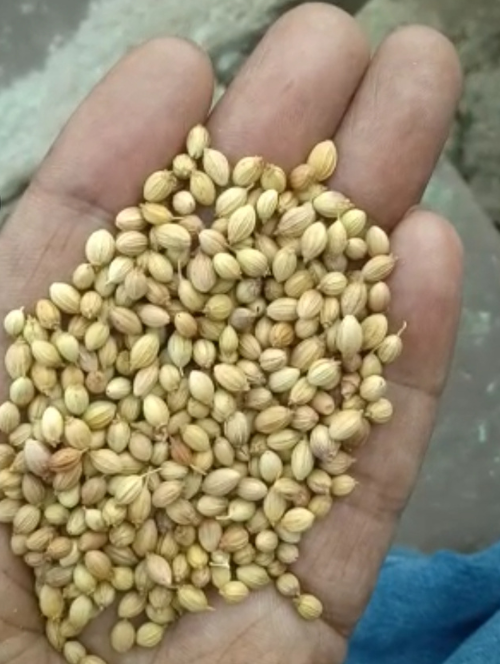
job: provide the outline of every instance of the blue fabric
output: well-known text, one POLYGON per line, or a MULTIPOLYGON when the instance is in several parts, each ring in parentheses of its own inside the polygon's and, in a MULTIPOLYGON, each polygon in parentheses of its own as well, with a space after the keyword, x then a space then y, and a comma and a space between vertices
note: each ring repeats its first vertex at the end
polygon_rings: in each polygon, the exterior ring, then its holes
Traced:
POLYGON ((374 594, 367 610, 354 633, 350 648, 347 664, 489 664, 500 663, 500 543, 484 551, 469 555, 446 552, 426 556, 412 552, 395 550, 386 559, 374 594))

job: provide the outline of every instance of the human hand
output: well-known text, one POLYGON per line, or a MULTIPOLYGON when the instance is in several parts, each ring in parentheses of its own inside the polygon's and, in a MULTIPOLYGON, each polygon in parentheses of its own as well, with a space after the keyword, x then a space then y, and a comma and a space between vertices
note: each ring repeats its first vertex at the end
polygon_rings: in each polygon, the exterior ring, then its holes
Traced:
MULTIPOLYGON (((377 431, 359 453, 355 474, 361 485, 350 498, 335 505, 328 518, 308 533, 297 571, 304 588, 320 597, 326 607, 322 620, 309 624, 298 618, 292 607, 271 589, 255 593, 242 605, 227 607, 214 600, 217 612, 186 616, 170 630, 158 651, 136 651, 120 657, 109 650, 108 635, 114 616, 103 614, 87 631, 83 640, 90 650, 110 663, 159 661, 196 664, 288 661, 293 664, 341 662, 345 656, 346 640, 364 610, 398 518, 412 488, 432 430, 437 401, 445 381, 460 309, 461 247, 451 225, 433 213, 413 208, 418 202, 446 138, 460 90, 460 75, 456 55, 447 40, 427 28, 404 28, 387 39, 370 64, 368 48, 355 21, 334 7, 307 4, 289 13, 272 27, 208 121, 215 145, 232 158, 258 153, 288 169, 301 162, 313 144, 334 135, 340 154, 340 164, 330 186, 345 193, 392 233, 393 250, 400 260, 391 284, 393 326, 407 321, 404 355, 388 372, 395 411, 394 421, 377 431)), ((139 199, 142 180, 178 152, 190 127, 207 119, 214 80, 208 59, 192 45, 171 38, 151 42, 128 55, 80 107, 48 156, 0 238, 0 314, 41 297, 51 282, 69 276, 91 231, 110 222, 117 211, 139 199)), ((61 661, 46 643, 28 569, 10 553, 8 529, 0 531, 0 664, 27 664, 33 656, 57 662, 61 661)))

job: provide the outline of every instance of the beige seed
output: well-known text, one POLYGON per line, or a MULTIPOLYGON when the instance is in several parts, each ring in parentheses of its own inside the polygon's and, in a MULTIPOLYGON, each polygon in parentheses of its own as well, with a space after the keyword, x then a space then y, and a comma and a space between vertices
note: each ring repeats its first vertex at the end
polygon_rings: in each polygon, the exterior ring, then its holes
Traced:
POLYGON ((194 198, 200 205, 207 206, 211 206, 215 201, 217 194, 215 184, 208 174, 204 173, 201 171, 195 170, 190 177, 190 191, 194 198))
POLYGON ((11 434, 20 425, 21 417, 18 407, 14 404, 10 402, 6 402, 0 405, 0 432, 7 434, 11 434))
POLYGON ((261 176, 260 181, 262 188, 266 190, 274 190, 280 193, 284 192, 286 188, 286 175, 282 168, 273 164, 266 164, 261 176))
POLYGON ((111 631, 110 638, 112 648, 118 653, 123 654, 131 650, 136 642, 136 635, 134 627, 128 620, 119 620, 113 627, 111 631))
POLYGON ((239 472, 231 468, 222 468, 220 469, 214 470, 205 477, 202 484, 202 490, 210 496, 218 497, 222 497, 232 492, 241 480, 241 476, 239 472))
POLYGON ((238 367, 228 364, 219 364, 214 366, 214 375, 215 379, 220 386, 231 393, 239 393, 243 391, 247 391, 249 388, 248 380, 244 372, 238 367))
POLYGON ((308 370, 307 377, 308 382, 313 386, 327 390, 332 390, 339 384, 341 377, 341 370, 338 362, 328 359, 321 359, 312 363, 308 370))
POLYGON ((268 189, 260 194, 256 204, 257 213, 260 219, 264 222, 269 220, 274 214, 278 206, 279 194, 276 190, 268 189))
POLYGON ((368 405, 365 412, 367 419, 376 424, 380 424, 387 423, 392 418, 393 412, 393 407, 390 401, 385 398, 379 398, 368 405))
POLYGON ((372 226, 367 230, 365 238, 367 245, 369 255, 372 257, 380 255, 386 255, 390 253, 390 241, 386 232, 381 228, 377 226, 372 226))
POLYGON ((179 251, 189 250, 191 246, 191 237, 188 231, 182 226, 175 224, 163 224, 154 228, 152 232, 156 241, 160 247, 168 250, 179 251))
POLYGON ((248 597, 249 593, 249 588, 245 584, 240 581, 230 581, 222 587, 219 591, 219 593, 228 604, 237 604, 243 601, 248 597))
MULTIPOLYGON (((86 243, 85 250, 85 254, 88 262, 95 267, 102 267, 109 264, 114 257, 115 249, 115 240, 111 233, 104 229, 93 232, 86 243)), ((75 312, 67 312, 70 313, 77 313, 75 312)))
POLYGON ((373 283, 384 280, 391 274, 395 266, 396 261, 393 255, 377 255, 369 260, 363 267, 361 270, 362 277, 369 283, 373 283))
POLYGON ((306 290, 300 297, 297 303, 296 311, 299 318, 305 320, 316 319, 320 313, 323 303, 323 297, 317 290, 306 290))
POLYGON ((350 358, 357 354, 361 350, 363 343, 363 331, 362 327, 354 315, 346 315, 341 321, 337 331, 336 340, 337 348, 345 358, 350 358))
POLYGON ((3 324, 5 332, 11 337, 15 337, 19 336, 22 332, 24 328, 26 321, 26 317, 23 309, 18 309, 10 311, 5 317, 3 324))
POLYGON ((63 648, 63 654, 65 659, 68 664, 81 664, 86 655, 86 649, 80 642, 76 641, 65 641, 63 648))
POLYGON ((167 405, 163 399, 153 394, 149 394, 144 398, 143 405, 143 412, 146 420, 152 427, 159 428, 165 426, 168 424, 170 417, 170 413, 167 405))
POLYGON ((332 440, 341 442, 348 439, 356 434, 362 426, 362 422, 363 420, 361 411, 351 410, 344 410, 334 412, 330 419, 329 433, 332 440))
POLYGON ((196 167, 196 161, 187 154, 181 154, 174 157, 172 165, 172 169, 176 177, 183 180, 189 179, 190 176, 196 167))
POLYGON ((126 208, 119 212, 115 219, 115 226, 122 231, 139 231, 145 227, 144 219, 143 218, 138 207, 133 206, 126 208))
POLYGON ((153 334, 146 334, 135 341, 130 352, 130 361, 131 369, 134 370, 141 369, 148 366, 154 362, 158 355, 160 346, 158 337, 153 334))
POLYGON ((165 200, 174 190, 177 183, 175 176, 172 172, 171 172, 165 170, 153 172, 146 180, 143 190, 144 200, 154 203, 158 203, 165 200))
POLYGON ((51 299, 56 306, 62 311, 67 314, 78 314, 80 310, 80 295, 76 288, 68 284, 60 283, 55 283, 50 286, 49 290, 51 299))
POLYGON ((384 282, 377 282, 369 289, 368 296, 368 306, 371 311, 375 313, 383 313, 388 310, 391 300, 391 293, 388 285, 384 282))
POLYGON ((44 441, 55 446, 62 440, 64 429, 64 421, 63 417, 58 409, 50 405, 43 413, 41 421, 41 431, 44 441))
POLYGON ((146 557, 146 566, 148 574, 155 584, 166 587, 170 587, 173 582, 172 570, 167 560, 156 554, 152 553, 146 557))
POLYGON ((388 335, 376 350, 378 357, 383 364, 388 364, 394 362, 400 355, 402 351, 402 341, 400 335, 388 335))
POLYGON ((269 271, 269 264, 265 255, 256 249, 248 248, 236 252, 236 257, 243 273, 249 277, 258 278, 266 275, 269 271))
POLYGON ((351 202, 341 193, 333 191, 326 191, 319 194, 313 201, 313 205, 316 212, 323 217, 330 219, 336 219, 339 217, 352 207, 351 202))
POLYGON ((228 217, 239 208, 246 204, 247 198, 247 191, 245 188, 236 186, 227 189, 218 196, 215 205, 215 212, 217 217, 228 217))
POLYGON ((294 603, 297 611, 302 618, 306 620, 314 620, 320 618, 323 611, 323 607, 320 601, 312 595, 306 594, 302 594, 294 600, 294 603))
POLYGON ((308 440, 301 440, 295 447, 292 452, 291 463, 291 468, 293 476, 299 481, 303 481, 312 473, 314 466, 314 457, 309 444, 308 440))
MULTIPOLYGON (((41 365, 48 368, 58 368, 62 363, 62 359, 56 347, 48 341, 40 340, 35 340, 31 346, 31 351, 35 360, 41 365)), ((17 377, 16 375, 11 377, 17 377)))
POLYGON ((357 484, 357 483, 351 476, 343 474, 339 474, 332 479, 331 490, 332 496, 337 497, 344 497, 348 495, 353 491, 357 484))
POLYGON ((290 573, 285 573, 277 578, 276 583, 276 588, 280 594, 286 597, 298 597, 300 594, 300 583, 296 576, 290 573))
POLYGON ((326 248, 328 241, 327 230, 325 226, 322 222, 316 222, 309 226, 305 231, 300 240, 301 253, 304 261, 309 262, 321 255, 326 248))
POLYGON ((256 564, 240 565, 236 570, 236 575, 238 580, 246 585, 250 590, 257 590, 269 584, 271 580, 266 570, 262 567, 256 564))
POLYGON ((136 636, 136 645, 143 648, 153 648, 160 644, 163 637, 165 629, 165 626, 157 624, 153 622, 145 622, 137 629, 136 636))
POLYGON ((177 599, 181 607, 187 611, 193 613, 206 611, 210 609, 206 595, 202 590, 191 585, 181 585, 177 591, 177 599))
POLYGON ((90 458, 95 469, 99 472, 105 475, 119 475, 122 471, 122 464, 119 455, 109 449, 98 449, 90 452, 90 458))
POLYGON ((9 389, 9 396, 12 403, 21 408, 23 408, 29 405, 35 396, 35 387, 31 379, 25 377, 21 377, 14 380, 9 389))
POLYGON ((271 406, 258 414, 254 422, 254 426, 257 431, 262 433, 269 434, 281 430, 288 425, 291 421, 293 414, 291 410, 283 406, 271 406))
POLYGON ((366 401, 371 402, 377 401, 385 395, 387 388, 386 380, 381 375, 372 375, 366 377, 361 383, 359 389, 360 396, 366 401))
POLYGON ((116 413, 116 405, 107 401, 94 401, 89 406, 83 415, 83 419, 90 429, 95 431, 105 429, 112 421, 116 413))
POLYGON ((133 475, 128 477, 119 477, 114 487, 114 498, 119 505, 129 505, 138 497, 143 487, 143 478, 133 475))
POLYGON ((336 147, 332 140, 326 140, 316 145, 312 150, 307 158, 307 162, 314 172, 316 178, 320 183, 331 177, 337 165, 338 156, 336 147))
POLYGON ((264 160, 260 157, 254 156, 256 157, 244 157, 237 162, 233 170, 232 178, 235 185, 242 187, 248 187, 255 184, 258 181, 262 174, 264 169, 264 160))
POLYGON ((230 245, 234 245, 245 240, 251 236, 254 231, 256 223, 256 212, 252 205, 245 205, 237 210, 229 217, 227 234, 230 245))
POLYGON ((94 283, 95 277, 95 273, 94 269, 90 263, 84 263, 77 266, 72 275, 72 283, 74 287, 81 291, 83 291, 92 287, 94 283))
POLYGON ((203 155, 203 167, 207 175, 219 186, 223 187, 228 184, 230 176, 230 166, 228 161, 224 154, 219 151, 209 148, 205 148, 203 155))
POLYGON ((17 340, 11 345, 7 349, 4 360, 5 367, 10 378, 14 379, 25 376, 28 372, 32 363, 32 352, 26 342, 22 340, 17 340))
POLYGON ((209 148, 210 142, 210 136, 208 130, 203 126, 199 124, 192 128, 189 132, 186 143, 187 151, 189 155, 192 159, 198 159, 202 157, 205 149, 209 148))

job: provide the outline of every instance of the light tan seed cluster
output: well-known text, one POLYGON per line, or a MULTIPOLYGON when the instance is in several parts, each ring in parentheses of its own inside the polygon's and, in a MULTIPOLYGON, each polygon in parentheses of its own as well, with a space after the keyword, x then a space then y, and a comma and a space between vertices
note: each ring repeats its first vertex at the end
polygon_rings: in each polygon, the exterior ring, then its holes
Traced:
POLYGON ((121 211, 116 218, 116 235, 102 229, 90 235, 85 248, 86 262, 76 267, 70 283, 55 283, 29 316, 22 308, 8 313, 3 326, 13 339, 4 361, 11 382, 9 400, 0 406, 0 522, 12 524, 11 548, 34 571, 37 594, 49 641, 72 664, 99 664, 100 658, 88 654, 77 638, 89 622, 118 598, 117 621, 110 635, 113 648, 122 654, 136 645, 149 648, 158 645, 166 629, 184 613, 209 610, 207 591, 214 587, 229 605, 243 601, 250 592, 273 583, 306 620, 321 616, 321 601, 304 592, 290 568, 297 561, 302 535, 357 483, 347 472, 355 460, 351 453, 367 439, 372 425, 387 422, 392 414, 382 370, 402 352, 401 335, 390 333, 386 315, 391 294, 385 281, 395 266, 388 237, 343 195, 323 185, 335 169, 338 154, 331 140, 318 144, 305 162, 289 174, 259 157, 248 157, 231 166, 225 156, 211 147, 207 129, 197 125, 187 137, 187 153, 176 156, 169 170, 154 172, 144 184, 144 203, 121 211), (199 215, 214 214, 208 228, 199 215))

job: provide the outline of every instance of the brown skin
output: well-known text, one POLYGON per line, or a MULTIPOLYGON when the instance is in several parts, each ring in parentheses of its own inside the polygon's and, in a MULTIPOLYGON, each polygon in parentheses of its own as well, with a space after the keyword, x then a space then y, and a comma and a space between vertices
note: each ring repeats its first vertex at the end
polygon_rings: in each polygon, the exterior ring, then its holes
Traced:
MULTIPOLYGON (((238 607, 219 607, 211 614, 187 617, 171 630, 160 650, 115 656, 107 644, 112 616, 102 616, 85 636, 86 645, 110 662, 166 662, 178 664, 241 664, 249 662, 302 664, 343 662, 346 640, 364 610, 399 517, 414 484, 433 427, 437 403, 447 375, 460 308, 462 249, 452 225, 436 214, 416 207, 444 144, 460 92, 461 76, 456 54, 444 37, 424 27, 406 27, 387 38, 371 61, 366 41, 354 20, 333 6, 313 4, 297 8, 276 22, 207 121, 217 146, 233 159, 257 153, 288 168, 302 161, 314 143, 334 135, 342 156, 331 186, 342 190, 392 232, 393 248, 400 261, 393 280, 392 326, 407 322, 404 356, 388 371, 396 414, 391 424, 375 432, 360 454, 354 471, 361 486, 350 498, 338 504, 327 519, 309 534, 297 572, 305 589, 318 595, 326 606, 323 620, 305 624, 273 590, 260 592, 238 607)), ((112 222, 113 214, 140 198, 140 184, 150 172, 165 165, 180 150, 188 129, 197 122, 206 122, 214 80, 208 58, 188 42, 160 38, 137 49, 123 59, 81 105, 50 152, 19 207, 2 232, 0 246, 0 314, 42 296, 51 282, 68 276, 81 257, 83 243, 92 230, 112 222)), ((28 570, 10 554, 8 529, 0 532, 0 664, 26 664, 33 659, 60 662, 45 641, 28 570)))

